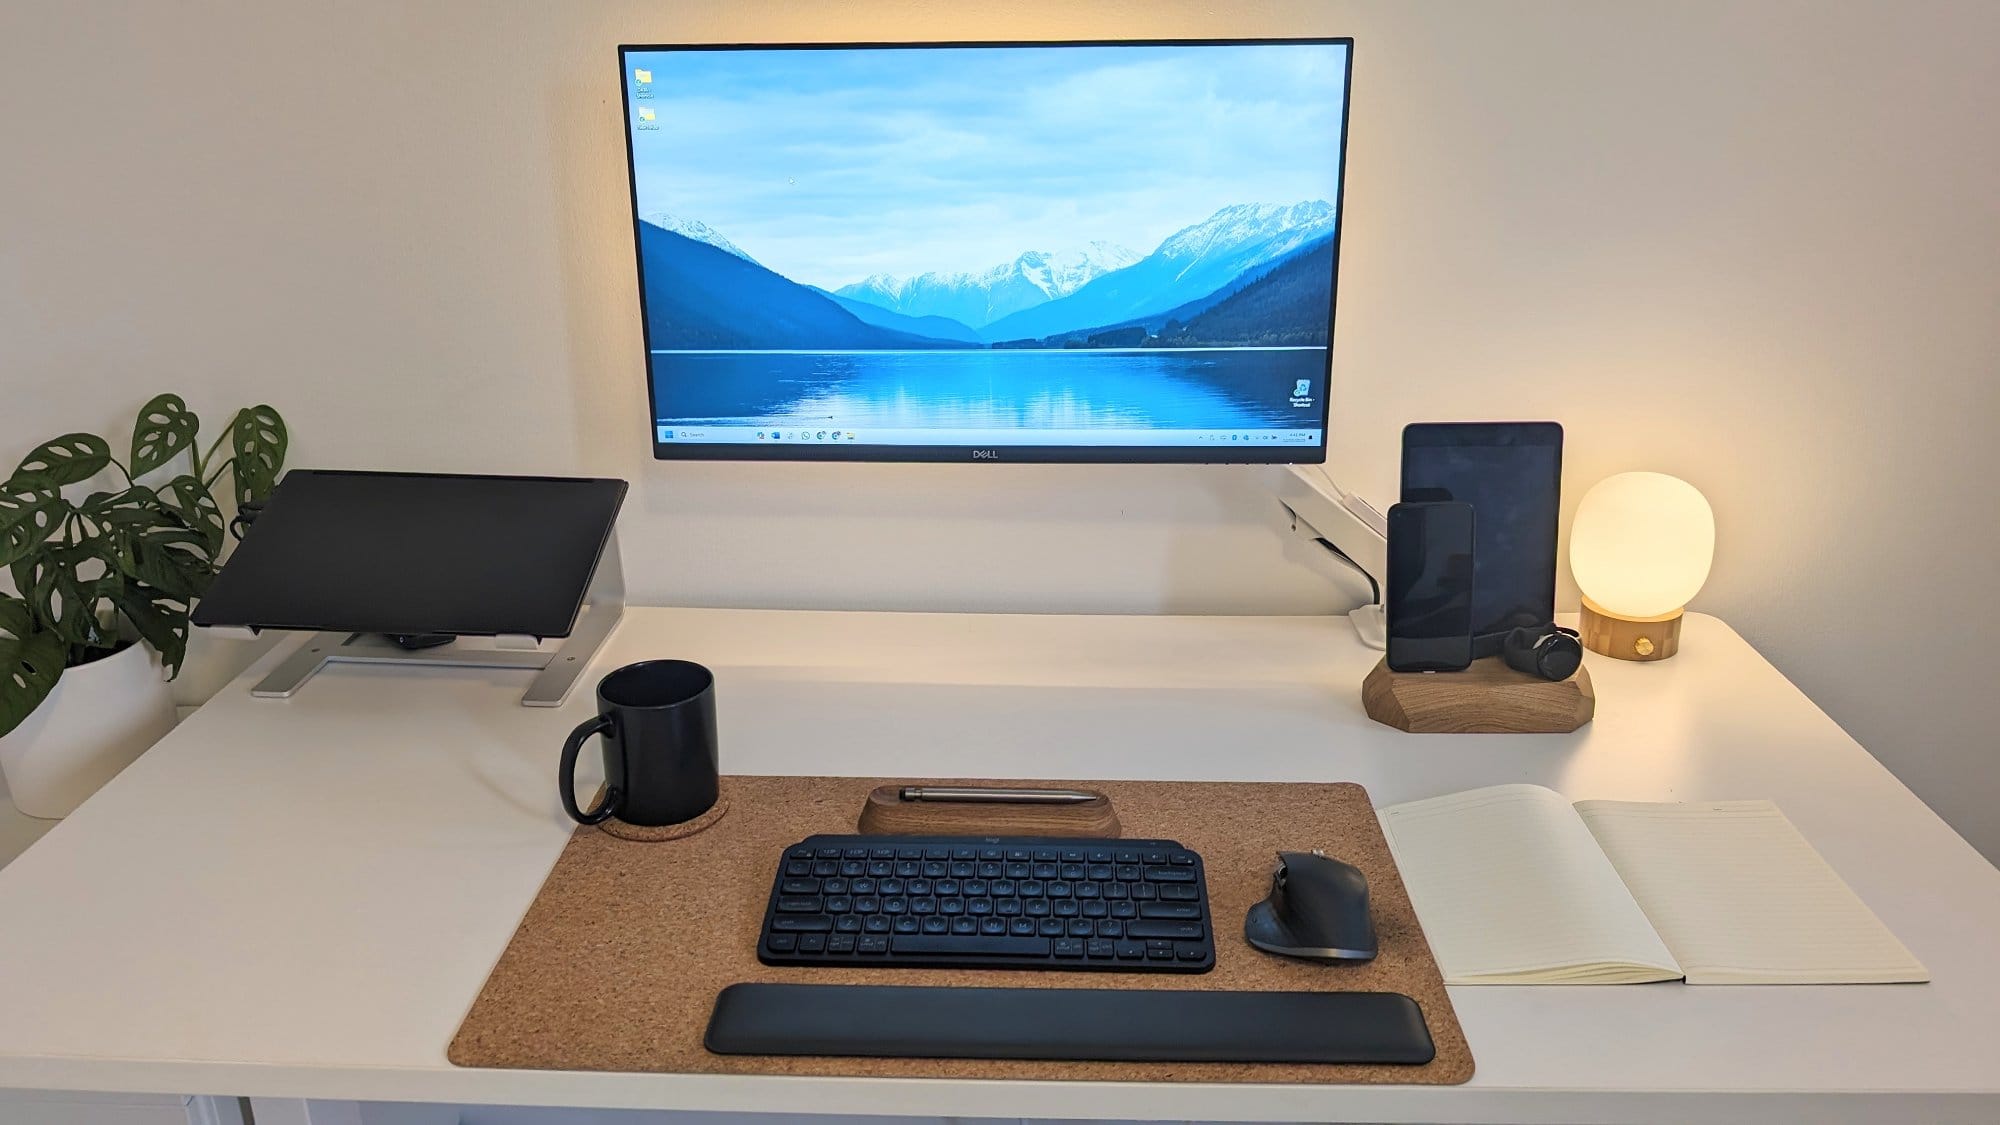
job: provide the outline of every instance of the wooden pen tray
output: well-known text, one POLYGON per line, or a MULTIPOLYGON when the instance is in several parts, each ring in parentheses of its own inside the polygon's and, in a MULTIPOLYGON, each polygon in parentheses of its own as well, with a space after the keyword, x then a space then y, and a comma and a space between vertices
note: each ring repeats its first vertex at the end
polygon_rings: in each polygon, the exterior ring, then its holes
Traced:
MULTIPOLYGON (((815 833, 851 833, 868 792, 888 779, 731 776, 723 781, 731 803, 728 813, 702 833, 664 844, 624 841, 590 827, 575 831, 448 1048, 451 1062, 470 1067, 685 1073, 1121 1081, 1455 1084, 1473 1074, 1472 1057, 1364 789, 1352 784, 1024 781, 979 783, 1098 789, 1115 803, 1127 838, 1171 838, 1203 854, 1216 932, 1217 967, 1202 975, 1013 971, 771 967, 758 962, 755 950, 770 887, 783 848, 815 833), (1425 1066, 1206 1063, 1202 1064, 728 1056, 711 1055, 701 1043, 714 999, 723 986, 742 981, 1084 988, 1402 992, 1420 1004, 1435 1043, 1437 1057, 1425 1066), (1277 851, 1317 848, 1358 866, 1368 879, 1381 953, 1370 963, 1331 965, 1275 957, 1248 946, 1240 928, 1247 908, 1267 893, 1277 851)), ((961 784, 946 778, 912 784, 961 784)))

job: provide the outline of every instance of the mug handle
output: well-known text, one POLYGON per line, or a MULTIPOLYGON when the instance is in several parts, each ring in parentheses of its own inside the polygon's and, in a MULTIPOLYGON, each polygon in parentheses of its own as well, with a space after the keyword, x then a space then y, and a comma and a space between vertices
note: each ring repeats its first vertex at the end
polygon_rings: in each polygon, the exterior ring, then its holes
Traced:
POLYGON ((572 731, 564 744, 559 771, 559 794, 565 811, 576 822, 586 825, 598 824, 614 815, 622 796, 622 790, 607 779, 604 797, 596 809, 586 813, 579 809, 574 794, 574 774, 577 757, 583 744, 593 736, 611 731, 613 720, 607 716, 600 715, 587 720, 572 731))

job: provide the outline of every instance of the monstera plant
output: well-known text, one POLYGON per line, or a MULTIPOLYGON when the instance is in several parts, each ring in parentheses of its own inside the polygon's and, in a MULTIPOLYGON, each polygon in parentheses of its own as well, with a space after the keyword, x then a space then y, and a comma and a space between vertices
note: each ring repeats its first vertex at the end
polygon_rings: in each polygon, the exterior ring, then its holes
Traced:
POLYGON ((214 491, 225 476, 237 511, 254 511, 278 480, 288 439, 280 414, 265 404, 239 410, 205 452, 198 445, 199 420, 178 395, 161 394, 141 408, 126 457, 120 460, 106 439, 86 433, 65 434, 31 450, 0 488, 0 564, 10 571, 15 593, 0 592, 0 737, 17 727, 46 699, 66 671, 123 650, 135 636, 156 650, 169 672, 177 672, 186 652, 190 608, 207 588, 217 569, 229 527, 214 491), (115 471, 114 486, 73 500, 65 491, 108 472, 115 471))

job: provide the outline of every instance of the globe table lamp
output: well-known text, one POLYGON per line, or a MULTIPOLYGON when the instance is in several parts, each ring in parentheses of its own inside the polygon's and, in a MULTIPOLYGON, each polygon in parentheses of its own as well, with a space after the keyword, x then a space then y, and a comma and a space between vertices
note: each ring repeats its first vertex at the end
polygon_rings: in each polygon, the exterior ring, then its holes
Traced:
POLYGON ((1571 530, 1570 559, 1572 573, 1582 593, 1581 640, 1590 651, 1614 658, 1641 661, 1663 660, 1677 653, 1683 608, 1702 587, 1710 571, 1714 546, 1714 518, 1709 504, 1697 489, 1676 477, 1650 472, 1627 472, 1606 478, 1586 493, 1577 510, 1571 530))

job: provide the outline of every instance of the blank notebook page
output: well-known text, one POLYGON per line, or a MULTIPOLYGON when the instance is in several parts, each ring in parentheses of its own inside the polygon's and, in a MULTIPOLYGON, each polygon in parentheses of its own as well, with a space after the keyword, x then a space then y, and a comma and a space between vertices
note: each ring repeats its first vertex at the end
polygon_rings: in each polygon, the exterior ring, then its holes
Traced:
POLYGON ((1653 925, 1685 969, 1690 984, 1815 983, 1885 983, 1929 980, 1927 971, 1840 878, 1773 803, 1764 800, 1670 804, 1587 801, 1575 806, 1653 925))
POLYGON ((1619 983, 1676 979, 1683 975, 1583 823, 1559 794, 1534 785, 1506 785, 1387 807, 1379 815, 1404 882, 1447 983, 1619 983))

